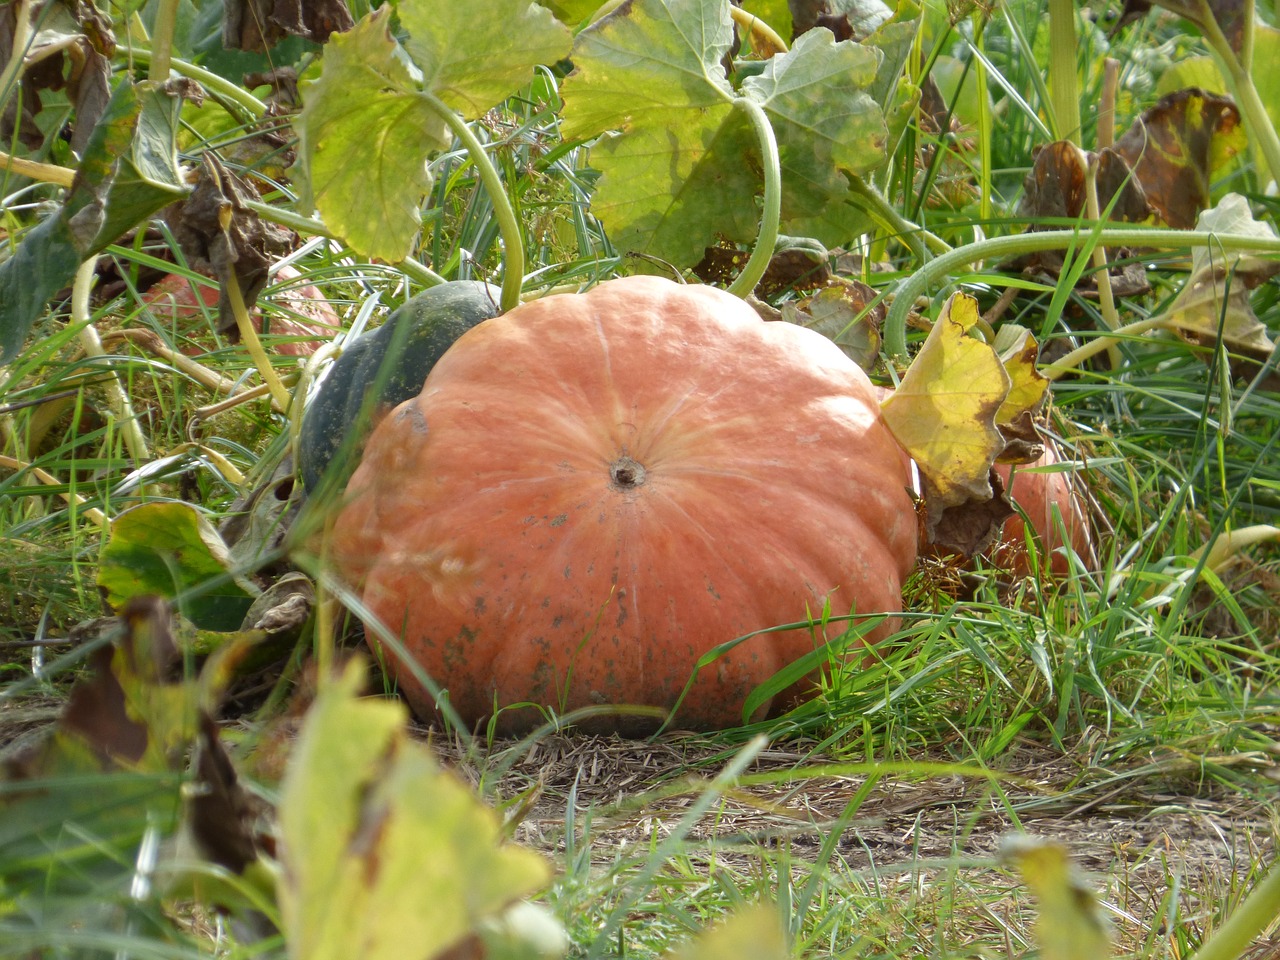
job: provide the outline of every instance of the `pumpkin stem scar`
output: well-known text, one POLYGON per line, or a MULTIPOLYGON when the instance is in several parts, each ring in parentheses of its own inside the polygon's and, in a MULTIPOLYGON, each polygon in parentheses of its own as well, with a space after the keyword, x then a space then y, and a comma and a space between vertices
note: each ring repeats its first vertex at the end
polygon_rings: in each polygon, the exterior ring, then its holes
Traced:
POLYGON ((610 475, 613 486, 621 490, 628 490, 643 485, 646 480, 646 470, 642 464, 628 456, 622 455, 610 465, 610 475))

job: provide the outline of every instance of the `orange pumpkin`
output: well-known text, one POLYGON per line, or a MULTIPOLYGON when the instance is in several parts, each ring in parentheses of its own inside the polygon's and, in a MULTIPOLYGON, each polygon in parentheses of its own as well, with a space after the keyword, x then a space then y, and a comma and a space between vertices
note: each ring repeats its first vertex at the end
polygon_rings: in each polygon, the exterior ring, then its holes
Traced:
MULTIPOLYGON (((1046 438, 1044 454, 1034 463, 1012 469, 1012 485, 1009 491, 1010 498, 1026 515, 1038 537, 1041 565, 1055 576, 1064 577, 1070 573, 1071 565, 1061 548, 1067 545, 1091 567, 1096 564, 1093 536, 1086 506, 1071 472, 1030 473, 1029 468, 1054 465, 1059 462, 1055 445, 1046 438), (1061 518, 1061 528, 1054 516, 1055 507, 1061 518)), ((1021 512, 1006 520, 1000 539, 992 551, 993 561, 1023 577, 1031 573, 1026 545, 1025 523, 1021 512)), ((998 464, 996 468, 1008 485, 1011 471, 1009 465, 998 464)))
MULTIPOLYGON (((634 276, 605 282, 588 292, 531 301, 464 334, 435 365, 421 393, 385 417, 371 436, 332 531, 331 556, 371 612, 396 633, 469 724, 516 703, 566 710, 597 703, 673 707, 699 657, 717 645, 757 630, 820 616, 826 603, 836 615, 900 610, 902 582, 915 561, 916 525, 904 462, 864 373, 825 337, 791 324, 763 322, 745 302, 714 288, 634 276)), ((806 629, 755 636, 703 669, 674 722, 686 727, 713 728, 737 724, 748 692, 821 641, 806 629)), ((435 703, 402 665, 393 663, 401 691, 421 717, 433 717, 435 703)), ((527 706, 499 714, 498 729, 513 733, 542 720, 542 713, 527 706)), ((632 733, 654 724, 618 717, 599 727, 632 733)))

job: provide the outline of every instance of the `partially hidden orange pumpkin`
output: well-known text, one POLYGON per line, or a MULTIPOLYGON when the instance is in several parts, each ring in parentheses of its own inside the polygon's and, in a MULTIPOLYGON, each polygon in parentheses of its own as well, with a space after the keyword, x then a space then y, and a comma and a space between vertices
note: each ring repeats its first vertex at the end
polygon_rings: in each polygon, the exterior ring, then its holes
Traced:
MULTIPOLYGON (((917 529, 904 457, 882 420, 867 376, 828 339, 792 324, 762 321, 742 300, 714 288, 647 277, 611 279, 587 292, 532 301, 468 331, 438 360, 421 393, 385 417, 371 436, 332 529, 330 555, 370 612, 402 641, 469 725, 512 705, 533 704, 560 712, 597 704, 635 704, 672 709, 701 655, 724 642, 766 628, 832 614, 873 614, 901 609, 901 584, 914 564, 917 529)), ((688 729, 737 725, 749 691, 825 639, 805 629, 757 635, 703 668, 673 722, 688 729)), ((391 659, 400 690, 420 717, 434 717, 435 702, 408 670, 391 659)), ((544 713, 526 706, 498 713, 497 729, 515 733, 543 720, 544 713)), ((619 716, 593 725, 626 733, 654 726, 619 716)), ((790 694, 760 708, 776 711, 789 704, 790 694)))
POLYGON ((1071 572, 1071 564, 1063 547, 1067 546, 1090 568, 1096 565, 1093 533, 1086 505, 1073 472, 1027 472, 1034 468, 1051 467, 1061 462, 1053 440, 1045 439, 1045 453, 1033 463, 1018 468, 1000 464, 996 466, 1006 484, 1010 483, 1009 496, 1021 512, 1006 520, 1000 539, 992 550, 993 561, 1023 577, 1032 573, 1026 538, 1024 514, 1039 538, 1040 571, 1064 578, 1071 572))

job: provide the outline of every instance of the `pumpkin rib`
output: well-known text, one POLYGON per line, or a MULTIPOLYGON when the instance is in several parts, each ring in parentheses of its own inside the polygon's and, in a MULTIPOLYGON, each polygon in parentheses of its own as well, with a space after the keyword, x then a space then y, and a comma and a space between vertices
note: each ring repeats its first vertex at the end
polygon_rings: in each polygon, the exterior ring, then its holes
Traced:
MULTIPOLYGON (((535 301, 471 329, 437 363, 420 394, 384 419, 372 436, 334 528, 333 556, 373 612, 389 626, 407 623, 403 641, 471 723, 500 705, 528 700, 563 709, 603 702, 672 705, 704 651, 744 634, 818 615, 828 598, 837 614, 894 612, 901 607, 900 585, 914 561, 916 523, 901 455, 882 422, 867 378, 824 337, 788 324, 765 324, 742 301, 710 288, 680 286, 654 278, 626 278, 577 295, 535 301)), ((822 640, 800 629, 753 638, 720 658, 699 677, 676 722, 705 728, 737 723, 744 698, 755 686, 822 640)), ((399 670, 402 690, 420 716, 433 714, 429 697, 399 670)), ((539 719, 528 710, 503 713, 498 729, 516 732, 539 719)), ((626 720, 610 720, 607 728, 630 731, 626 720)))

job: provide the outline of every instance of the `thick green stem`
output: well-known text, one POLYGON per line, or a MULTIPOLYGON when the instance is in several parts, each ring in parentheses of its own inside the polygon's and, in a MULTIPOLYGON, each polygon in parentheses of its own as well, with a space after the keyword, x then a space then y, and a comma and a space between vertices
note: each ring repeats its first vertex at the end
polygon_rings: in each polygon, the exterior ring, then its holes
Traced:
POLYGON ((169 79, 171 64, 172 41, 176 23, 179 0, 159 0, 151 39, 152 47, 152 56, 148 76, 150 80, 156 83, 163 83, 169 79))
POLYGON ((743 298, 751 293, 766 271, 776 246, 780 222, 781 196, 781 170, 776 138, 762 106, 744 96, 734 99, 734 105, 746 114, 757 136, 762 153, 764 182, 762 219, 755 246, 740 274, 728 288, 728 292, 743 298))
POLYGON ((780 53, 785 53, 789 50, 786 43, 769 24, 745 10, 730 6, 730 13, 735 23, 743 29, 763 39, 765 43, 780 53))
POLYGON ((1176 230, 1105 227, 1090 233, 1084 233, 1093 225, 1084 225, 1082 229, 1043 231, 989 239, 959 247, 929 262, 899 283, 885 321, 885 344, 887 353, 894 358, 907 359, 906 319, 916 299, 928 291, 930 287, 960 268, 984 259, 1000 259, 1038 251, 1068 248, 1090 238, 1107 245, 1169 249, 1179 249, 1214 245, 1225 250, 1245 250, 1280 258, 1280 238, 1267 240, 1254 236, 1176 230))
MULTIPOLYGON (((180 59, 171 58, 169 62, 170 69, 180 75, 197 81, 209 91, 226 100, 235 103, 251 114, 254 119, 260 119, 267 114, 267 105, 243 88, 205 69, 180 59)), ((150 50, 141 48, 132 48, 129 53, 137 62, 151 65, 153 56, 157 55, 150 50)))
POLYGON ((875 186, 855 176, 851 182, 851 191, 855 196, 855 201, 876 223, 909 248, 921 263, 929 259, 930 254, 939 255, 949 252, 952 248, 939 237, 903 216, 875 186))
POLYGON ((422 93, 422 97, 449 127, 466 149, 493 206, 503 244, 503 273, 500 306, 504 313, 519 304, 524 276, 524 241, 520 223, 506 193, 500 176, 486 152, 484 146, 464 120, 444 103, 430 93, 422 93))

